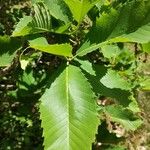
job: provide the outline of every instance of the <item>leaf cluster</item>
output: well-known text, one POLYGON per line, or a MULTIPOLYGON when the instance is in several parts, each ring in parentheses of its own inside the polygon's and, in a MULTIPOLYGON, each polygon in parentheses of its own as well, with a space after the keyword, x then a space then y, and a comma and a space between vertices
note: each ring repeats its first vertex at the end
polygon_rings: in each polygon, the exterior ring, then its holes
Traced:
MULTIPOLYGON (((134 131, 140 127, 142 123, 141 117, 137 115, 140 111, 138 104, 134 96, 134 91, 139 85, 139 78, 136 74, 138 53, 149 53, 150 35, 150 2, 146 0, 120 2, 118 1, 112 2, 100 0, 32 0, 33 7, 30 16, 24 16, 16 26, 11 36, 0 36, 0 59, 3 60, 0 64, 1 68, 11 66, 15 56, 17 56, 19 66, 22 73, 18 76, 17 89, 7 95, 17 98, 34 98, 39 100, 38 106, 39 110, 44 141, 43 146, 45 150, 76 150, 80 149, 85 150, 89 150, 93 148, 116 149, 120 150, 125 149, 124 144, 122 147, 121 142, 127 131, 134 131), (99 138, 102 134, 102 128, 112 139, 105 139, 99 138), (116 140, 115 146, 112 146, 112 140, 116 140), (108 144, 104 143, 108 140, 108 144)), ((0 74, 0 80, 4 77, 0 74)))

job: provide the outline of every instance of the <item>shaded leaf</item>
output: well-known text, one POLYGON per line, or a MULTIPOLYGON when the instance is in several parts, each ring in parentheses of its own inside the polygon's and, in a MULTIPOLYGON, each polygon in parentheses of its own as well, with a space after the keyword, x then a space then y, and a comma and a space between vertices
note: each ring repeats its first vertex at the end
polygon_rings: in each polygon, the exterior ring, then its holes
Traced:
POLYGON ((72 23, 68 23, 59 27, 54 30, 55 33, 66 33, 67 35, 67 32, 66 32, 70 26, 71 24, 72 23))
POLYGON ((91 30, 87 36, 86 41, 80 48, 77 52, 77 54, 75 55, 82 56, 93 51, 108 43, 119 42, 131 42, 146 43, 150 41, 150 35, 149 37, 150 31, 150 23, 149 25, 150 19, 150 15, 149 17, 150 11, 150 1, 145 1, 139 0, 141 1, 137 1, 127 2, 118 9, 116 10, 111 8, 109 12, 108 13, 104 13, 98 18, 96 20, 95 26, 93 26, 91 30))
POLYGON ((66 3, 69 7, 72 13, 75 20, 79 23, 81 23, 82 20, 90 9, 99 1, 97 0, 65 0, 66 3))
POLYGON ((43 0, 46 5, 48 8, 52 16, 56 17, 55 18, 65 22, 66 23, 70 22, 71 14, 67 6, 64 2, 64 0, 43 0))
MULTIPOLYGON (((86 68, 84 64, 80 66, 83 72, 87 78, 91 85, 93 90, 98 97, 100 96, 104 96, 112 98, 114 101, 121 105, 125 107, 128 107, 131 102, 130 98, 131 94, 129 91, 125 90, 119 89, 120 86, 117 85, 113 86, 117 88, 110 89, 108 84, 106 84, 106 86, 100 82, 103 77, 107 74, 107 68, 105 66, 101 65, 92 65, 92 70, 93 70, 92 72, 90 67, 89 71, 87 66, 86 68)), ((82 63, 82 61, 79 62, 82 63)))
POLYGON ((127 110, 122 108, 123 107, 113 105, 111 106, 106 106, 104 109, 103 107, 105 115, 112 121, 119 123, 124 126, 126 130, 133 130, 133 131, 137 129, 137 128, 141 126, 142 122, 142 120, 139 120, 141 119, 135 117, 131 112, 127 110))
POLYGON ((15 38, 11 38, 7 36, 0 36, 0 66, 8 66, 12 61, 15 56, 16 52, 19 48, 21 48, 22 43, 21 40, 15 38))
POLYGON ((96 76, 95 71, 93 68, 92 63, 87 60, 83 60, 79 59, 76 58, 75 60, 80 63, 80 67, 83 69, 88 73, 92 75, 96 76))
POLYGON ((39 33, 44 32, 50 32, 51 30, 51 16, 49 11, 46 6, 42 3, 36 3, 38 4, 34 4, 34 16, 32 17, 30 16, 26 16, 20 20, 20 21, 17 25, 12 35, 12 36, 16 37, 14 36, 23 36, 31 34, 39 33))

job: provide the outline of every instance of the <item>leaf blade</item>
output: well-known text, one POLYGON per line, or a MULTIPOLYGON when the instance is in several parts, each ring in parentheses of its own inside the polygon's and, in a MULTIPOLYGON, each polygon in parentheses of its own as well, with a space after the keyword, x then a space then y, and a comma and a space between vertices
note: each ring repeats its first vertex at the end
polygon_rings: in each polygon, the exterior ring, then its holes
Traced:
POLYGON ((119 123, 123 125, 124 126, 126 130, 130 130, 134 131, 139 127, 141 126, 142 122, 142 120, 138 118, 135 118, 133 114, 129 111, 126 110, 119 106, 111 105, 113 106, 108 106, 105 108, 104 109, 105 112, 111 120, 119 123))
POLYGON ((74 0, 70 1, 71 0, 65 0, 66 3, 69 7, 76 21, 80 24, 83 18, 87 13, 97 2, 97 0, 89 1, 91 0, 81 0, 83 1, 78 0, 74 0))
POLYGON ((15 29, 12 35, 14 37, 21 36, 25 36, 31 34, 46 32, 50 32, 51 30, 51 16, 49 11, 45 5, 43 4, 45 3, 35 3, 34 6, 34 15, 33 17, 29 16, 25 16, 20 20, 15 29))
POLYGON ((52 16, 53 16, 57 19, 58 19, 66 23, 70 22, 70 20, 71 16, 69 11, 68 10, 70 9, 68 9, 66 4, 65 4, 63 0, 43 0, 46 5, 48 8, 52 16))
POLYGON ((15 38, 11 38, 7 36, 0 36, 0 66, 8 66, 12 61, 15 56, 16 52, 21 46, 22 42, 19 40, 15 38))
POLYGON ((81 73, 79 69, 73 66, 69 66, 64 69, 56 80, 51 84, 51 88, 47 90, 45 94, 42 96, 41 101, 42 102, 40 108, 42 122, 42 126, 44 129, 44 134, 45 140, 44 144, 46 150, 49 149, 57 150, 60 148, 63 150, 77 150, 81 148, 85 150, 91 149, 91 142, 93 142, 96 129, 98 122, 96 115, 96 110, 92 92, 88 83, 84 77, 81 73), (86 85, 84 91, 83 90, 82 85, 86 85), (48 121, 50 123, 47 125, 48 121), (50 95, 51 101, 49 98, 50 95), (80 80, 80 85, 79 83, 80 80))
POLYGON ((72 46, 69 44, 51 44, 53 45, 48 44, 46 39, 44 37, 40 37, 33 40, 30 40, 29 43, 30 47, 36 49, 41 50, 41 51, 56 55, 64 56, 68 57, 72 57, 72 46))
POLYGON ((99 48, 104 45, 109 43, 126 42, 149 43, 150 39, 150 35, 149 37, 150 31, 150 16, 149 18, 150 10, 150 2, 148 1, 143 2, 145 1, 140 0, 140 1, 127 2, 122 6, 118 9, 115 9, 117 10, 111 8, 109 12, 107 13, 102 13, 101 17, 97 18, 96 23, 96 24, 90 31, 87 36, 86 41, 79 49, 77 52, 76 56, 83 56, 99 48))

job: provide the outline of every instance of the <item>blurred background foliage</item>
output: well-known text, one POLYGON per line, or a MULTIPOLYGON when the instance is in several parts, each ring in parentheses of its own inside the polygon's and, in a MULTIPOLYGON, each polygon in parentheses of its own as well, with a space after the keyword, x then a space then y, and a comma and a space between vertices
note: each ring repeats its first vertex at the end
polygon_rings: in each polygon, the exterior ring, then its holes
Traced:
MULTIPOLYGON (((0 69, 0 150, 16 150, 21 149, 28 150, 32 149, 33 150, 42 150, 42 141, 43 143, 42 134, 42 129, 40 128, 40 124, 39 115, 37 107, 37 101, 40 95, 40 85, 37 84, 41 78, 39 72, 39 78, 35 79, 33 74, 39 70, 34 69, 34 71, 29 68, 24 72, 20 69, 20 67, 17 62, 13 67, 9 69, 4 72, 2 70, 3 68, 0 69)), ((0 36, 5 34, 10 35, 12 32, 17 22, 25 15, 29 15, 30 13, 31 5, 30 1, 26 0, 0 0, 0 36)), ((44 76, 41 82, 44 82, 44 76)), ((38 67, 41 71, 43 68, 38 67)), ((35 58, 36 60, 36 55, 35 58)), ((44 83, 39 83, 42 84, 44 83)))

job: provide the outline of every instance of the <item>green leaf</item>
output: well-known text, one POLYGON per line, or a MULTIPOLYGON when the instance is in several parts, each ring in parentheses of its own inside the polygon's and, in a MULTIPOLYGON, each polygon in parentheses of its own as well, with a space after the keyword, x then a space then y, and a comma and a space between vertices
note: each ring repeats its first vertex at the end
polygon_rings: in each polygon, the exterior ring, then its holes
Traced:
POLYGON ((40 37, 33 40, 30 40, 29 43, 30 47, 36 49, 41 50, 41 51, 56 55, 66 56, 68 57, 72 57, 72 46, 69 44, 55 44, 51 45, 47 43, 47 41, 44 37, 40 37))
POLYGON ((65 0, 31 0, 34 2, 32 2, 33 4, 37 3, 42 2, 46 5, 51 15, 55 18, 61 21, 63 21, 63 26, 64 24, 64 23, 66 24, 70 23, 70 22, 72 18, 71 13, 68 7, 64 1, 65 0))
POLYGON ((39 33, 44 32, 50 32, 51 30, 51 16, 49 11, 43 3, 38 3, 34 5, 34 13, 35 13, 33 17, 29 16, 26 16, 20 20, 20 21, 17 25, 12 35, 12 36, 16 37, 17 36, 23 36, 31 34, 39 33))
POLYGON ((34 87, 38 84, 38 80, 37 82, 34 76, 33 71, 34 70, 28 70, 26 69, 20 77, 19 82, 18 84, 20 89, 28 91, 29 90, 30 92, 30 90, 35 88, 32 87, 34 87))
POLYGON ((0 66, 8 66, 12 61, 15 56, 17 50, 21 47, 22 43, 21 41, 15 38, 11 38, 8 36, 0 36, 0 66))
POLYGON ((73 57, 79 56, 83 56, 86 55, 86 54, 91 52, 99 48, 104 45, 106 45, 106 43, 95 44, 91 44, 91 42, 87 40, 78 50, 76 53, 77 54, 73 57))
POLYGON ((113 70, 109 69, 106 74, 106 75, 101 78, 100 81, 103 85, 111 89, 116 88, 124 90, 131 90, 131 84, 118 74, 119 73, 113 70))
POLYGON ((55 18, 65 22, 66 23, 70 22, 71 14, 67 6, 64 2, 64 0, 43 0, 46 5, 48 8, 52 16, 55 17, 55 18))
POLYGON ((148 76, 146 79, 146 77, 142 80, 144 81, 140 81, 140 85, 142 90, 149 91, 150 91, 150 78, 148 76))
POLYGON ((103 13, 100 17, 96 19, 96 23, 95 24, 90 31, 87 36, 86 41, 79 49, 77 52, 76 56, 82 56, 95 50, 101 47, 106 44, 110 43, 119 42, 129 42, 148 43, 150 40, 150 15, 149 17, 150 11, 150 1, 146 1, 140 0, 141 1, 137 1, 127 2, 118 9, 115 9, 117 10, 111 8, 108 12, 103 13))
POLYGON ((87 13, 98 1, 99 0, 65 0, 66 3, 69 7, 72 13, 75 20, 79 23, 81 23, 81 22, 87 13))
POLYGON ((104 56, 105 57, 109 59, 114 58, 116 58, 118 55, 119 57, 119 55, 121 52, 118 46, 116 45, 105 45, 101 47, 101 51, 104 56))
POLYGON ((67 34, 66 30, 67 32, 69 27, 70 27, 71 23, 67 23, 67 24, 61 26, 55 29, 54 30, 55 33, 62 33, 60 34, 64 33, 67 34))
POLYGON ((40 110, 43 130, 44 142, 45 150, 51 150, 49 149, 56 150, 60 149, 63 150, 80 150, 78 149, 87 150, 91 150, 91 145, 94 141, 95 135, 97 129, 98 121, 96 110, 96 104, 94 100, 94 96, 89 84, 81 72, 77 67, 71 65, 64 68, 64 67, 59 70, 58 74, 56 74, 55 79, 52 83, 50 87, 46 90, 44 94, 41 98, 40 110))
POLYGON ((86 72, 92 75, 96 76, 95 72, 92 66, 92 63, 87 60, 75 59, 76 61, 80 63, 80 67, 85 70, 86 70, 86 72))
POLYGON ((108 43, 121 42, 129 42, 144 43, 148 43, 150 40, 150 35, 149 37, 150 33, 150 23, 149 23, 145 25, 140 28, 134 32, 129 34, 124 34, 118 37, 114 38, 113 38, 107 42, 110 42, 108 43))
MULTIPOLYGON (((92 68, 89 69, 89 64, 88 67, 81 61, 78 62, 81 63, 81 68, 83 73, 84 73, 92 87, 93 91, 98 97, 101 96, 109 97, 113 99, 116 103, 121 105, 125 107, 128 107, 131 102, 130 95, 131 97, 131 93, 129 91, 125 90, 121 90, 123 89, 125 89, 126 86, 128 86, 128 83, 125 84, 125 86, 123 86, 123 88, 121 86, 122 84, 122 80, 120 79, 121 81, 121 85, 117 84, 116 84, 114 79, 113 83, 114 81, 114 85, 112 84, 110 89, 109 86, 107 82, 101 83, 101 79, 107 75, 107 69, 106 67, 102 65, 98 65, 92 64, 92 68), (120 86, 121 88, 121 89, 120 88, 119 90, 120 86), (106 87, 105 85, 106 83, 106 87)), ((110 78, 109 80, 111 80, 110 78)), ((124 80, 123 82, 125 82, 124 80)), ((119 77, 120 78, 120 75, 119 77)))
POLYGON ((39 2, 43 2, 45 0, 31 0, 32 4, 39 3, 39 2))
POLYGON ((104 112, 107 117, 108 118, 112 121, 117 122, 124 126, 126 130, 131 130, 135 131, 138 127, 140 127, 142 123, 141 119, 137 118, 129 111, 125 109, 124 110, 121 106, 117 106, 113 105, 112 106, 108 106, 104 108, 104 112))
POLYGON ((14 31, 12 35, 13 37, 18 36, 23 36, 29 34, 32 29, 31 23, 32 21, 32 17, 30 16, 26 16, 23 18, 21 18, 14 31))
POLYGON ((131 102, 127 108, 127 109, 132 111, 133 113, 137 113, 141 112, 140 108, 139 108, 137 100, 134 98, 134 94, 132 93, 131 97, 130 95, 131 102))
POLYGON ((150 42, 148 43, 146 43, 142 44, 142 50, 145 52, 150 53, 150 42))

